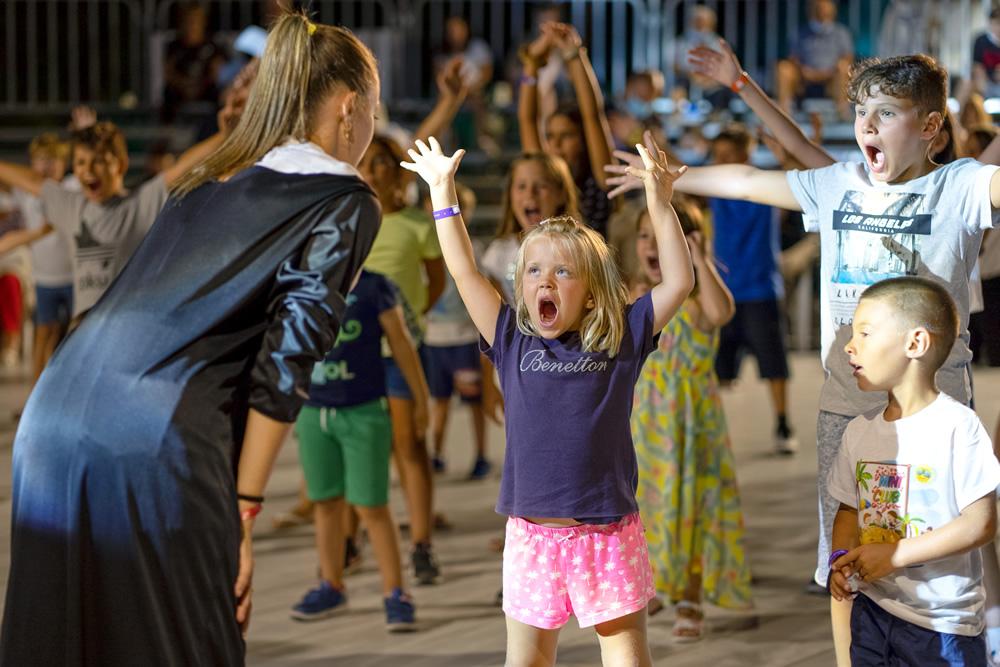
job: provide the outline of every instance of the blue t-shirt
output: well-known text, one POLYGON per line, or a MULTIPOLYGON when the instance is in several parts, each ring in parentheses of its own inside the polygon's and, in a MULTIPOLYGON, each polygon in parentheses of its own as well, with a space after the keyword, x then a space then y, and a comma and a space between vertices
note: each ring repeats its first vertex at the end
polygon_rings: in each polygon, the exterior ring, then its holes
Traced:
POLYGON ((779 268, 780 238, 780 220, 772 207, 751 202, 713 198, 709 200, 715 234, 714 242, 715 254, 721 266, 720 272, 736 303, 780 299, 783 295, 783 281, 779 268))
POLYGON ((386 395, 385 378, 381 352, 381 339, 383 334, 378 315, 397 306, 396 290, 383 275, 363 270, 356 286, 347 297, 347 306, 335 346, 323 361, 314 366, 307 405, 314 407, 347 407, 373 401, 386 395))
POLYGON ((630 428, 634 385, 645 359, 655 346, 652 300, 648 293, 626 309, 625 330, 618 355, 610 359, 606 353, 583 353, 578 332, 568 332, 556 340, 526 335, 517 328, 515 312, 505 303, 501 307, 492 348, 481 341, 482 350, 496 366, 505 402, 506 452, 496 512, 509 516, 614 518, 636 512, 637 465, 630 428))

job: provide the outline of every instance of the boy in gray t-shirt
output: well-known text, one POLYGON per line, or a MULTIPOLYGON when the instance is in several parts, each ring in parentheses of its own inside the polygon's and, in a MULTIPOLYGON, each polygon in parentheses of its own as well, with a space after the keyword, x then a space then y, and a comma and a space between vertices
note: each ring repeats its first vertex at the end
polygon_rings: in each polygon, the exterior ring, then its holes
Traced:
MULTIPOLYGON (((942 167, 928 159, 929 148, 943 125, 948 73, 928 56, 917 55, 867 61, 856 68, 847 91, 855 108, 855 138, 864 155, 864 162, 835 164, 822 169, 789 172, 765 171, 742 165, 726 165, 691 169, 676 183, 676 190, 704 196, 743 199, 803 212, 807 231, 820 231, 822 248, 821 267, 822 355, 827 378, 822 390, 817 428, 819 470, 828 470, 835 460, 848 421, 876 405, 875 399, 858 391, 841 351, 850 334, 851 315, 865 286, 893 276, 917 275, 943 282, 958 304, 962 332, 937 380, 944 391, 965 404, 971 399, 968 377, 968 276, 977 255, 984 229, 994 226, 1000 201, 999 169, 966 159, 942 167)), ((838 504, 826 490, 826 474, 819 475, 821 528, 815 580, 825 586, 832 523, 838 504)))
MULTIPOLYGON (((100 122, 76 132, 73 141, 72 171, 80 183, 81 191, 70 190, 24 166, 0 161, 0 181, 39 197, 47 223, 37 228, 8 234, 0 240, 0 254, 41 238, 53 231, 59 232, 70 244, 73 260, 74 298, 74 318, 94 305, 124 266, 155 220, 167 198, 169 185, 222 144, 225 135, 221 132, 189 149, 171 167, 132 191, 124 189, 124 179, 128 166, 128 155, 123 133, 111 122, 100 122)), ((233 126, 234 110, 228 107, 220 113, 220 126, 225 132, 233 126)))

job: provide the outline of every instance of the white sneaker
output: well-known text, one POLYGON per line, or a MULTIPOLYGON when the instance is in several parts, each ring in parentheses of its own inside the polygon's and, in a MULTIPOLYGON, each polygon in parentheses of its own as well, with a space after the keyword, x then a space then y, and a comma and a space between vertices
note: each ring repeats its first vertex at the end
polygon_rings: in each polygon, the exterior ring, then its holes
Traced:
POLYGON ((799 448, 799 443, 793 432, 786 430, 778 429, 775 434, 774 441, 774 448, 776 453, 780 455, 791 455, 796 453, 799 448))

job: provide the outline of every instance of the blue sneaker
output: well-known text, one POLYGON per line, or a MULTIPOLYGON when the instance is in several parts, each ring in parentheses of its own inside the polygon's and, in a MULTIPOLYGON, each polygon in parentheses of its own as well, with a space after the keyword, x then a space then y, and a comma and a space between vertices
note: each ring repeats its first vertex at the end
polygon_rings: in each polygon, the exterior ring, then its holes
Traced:
POLYGON ((444 459, 437 456, 433 456, 431 460, 432 466, 434 473, 444 473, 446 470, 446 463, 444 459))
POLYGON ((394 588, 390 597, 384 598, 384 605, 386 613, 386 627, 389 632, 408 632, 416 630, 415 609, 411 598, 399 588, 394 588))
POLYGON ((481 457, 477 457, 472 471, 469 476, 469 480, 481 480, 487 477, 491 471, 492 467, 491 463, 485 458, 481 457))
POLYGON ((317 587, 307 592, 301 601, 293 607, 290 615, 292 619, 302 621, 321 620, 332 616, 346 609, 347 598, 344 592, 332 586, 329 582, 322 580, 317 587))

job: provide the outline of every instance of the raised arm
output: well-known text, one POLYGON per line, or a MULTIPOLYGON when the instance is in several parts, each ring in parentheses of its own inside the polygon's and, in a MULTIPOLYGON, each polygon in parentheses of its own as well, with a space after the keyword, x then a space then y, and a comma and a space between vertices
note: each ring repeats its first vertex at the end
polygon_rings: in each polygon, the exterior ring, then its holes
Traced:
POLYGON ((394 359, 400 370, 415 400, 414 417, 416 432, 419 436, 426 433, 428 422, 429 391, 419 356, 406 327, 402 307, 398 305, 379 314, 379 320, 394 359))
POLYGON ((546 26, 553 35, 554 42, 563 56, 573 86, 581 116, 586 147, 593 175, 601 190, 608 190, 607 177, 602 167, 614 162, 612 155, 614 144, 609 125, 604 110, 604 100, 595 74, 579 34, 572 25, 559 23, 546 26))
POLYGON ((706 242, 700 232, 695 231, 686 236, 697 282, 697 294, 695 298, 699 307, 700 315, 696 324, 702 331, 710 331, 720 328, 729 322, 735 313, 735 301, 718 272, 711 254, 705 246, 706 242))
POLYGON ((731 89, 739 88, 737 94, 762 121, 788 153, 808 168, 819 168, 831 165, 836 161, 819 145, 809 139, 789 115, 773 100, 744 72, 738 58, 725 40, 719 39, 719 51, 700 45, 688 53, 688 61, 693 72, 706 76, 731 89))
POLYGON ((656 145, 651 136, 646 135, 647 146, 636 145, 644 167, 628 167, 627 177, 640 180, 645 191, 647 204, 654 232, 662 275, 662 281, 651 290, 654 314, 653 331, 661 331, 692 290, 694 285, 694 274, 689 247, 671 203, 675 181, 688 169, 683 166, 673 173, 669 170, 665 153, 656 145))
POLYGON ((519 84, 517 112, 521 149, 525 153, 543 152, 543 144, 539 124, 539 96, 537 76, 541 68, 546 64, 548 55, 552 47, 552 35, 544 31, 534 42, 519 49, 518 56, 522 64, 522 76, 519 84))
MULTIPOLYGON (((674 189, 679 192, 706 197, 752 201, 758 203, 798 211, 802 210, 787 181, 786 172, 758 169, 749 165, 734 164, 690 168, 686 170, 684 179, 676 182, 674 189)), ((642 167, 639 156, 615 150, 615 156, 626 161, 627 165, 605 165, 605 172, 615 175, 608 178, 608 184, 616 187, 608 193, 609 197, 617 196, 630 190, 642 188, 642 184, 629 176, 629 169, 642 167)), ((647 131, 644 136, 648 142, 651 136, 647 131)))
POLYGON ((470 316, 480 333, 489 345, 493 344, 501 303, 501 297, 489 280, 478 271, 470 238, 458 207, 454 176, 465 150, 460 150, 450 157, 444 155, 436 138, 430 137, 430 147, 422 141, 416 141, 417 150, 410 149, 408 153, 413 162, 402 162, 401 166, 420 175, 430 187, 432 204, 435 212, 450 209, 455 213, 438 219, 436 224, 439 241, 446 265, 454 280, 470 316))
POLYGON ((0 161, 0 184, 21 189, 35 196, 40 196, 42 187, 46 179, 29 167, 13 163, 5 162, 0 161))
POLYGON ((462 105, 468 92, 461 75, 461 70, 463 62, 461 58, 454 58, 445 65, 437 75, 436 80, 439 93, 437 102, 431 112, 422 122, 415 132, 414 138, 426 141, 430 136, 439 135, 449 127, 462 105))

